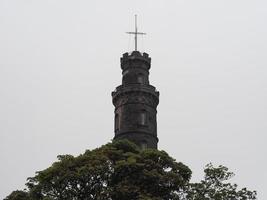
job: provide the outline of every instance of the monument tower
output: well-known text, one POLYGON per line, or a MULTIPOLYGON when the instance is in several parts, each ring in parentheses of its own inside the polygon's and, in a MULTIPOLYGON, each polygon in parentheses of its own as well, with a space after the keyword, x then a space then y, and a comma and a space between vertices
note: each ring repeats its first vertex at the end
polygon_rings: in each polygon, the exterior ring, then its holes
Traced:
POLYGON ((135 32, 126 32, 130 34, 134 34, 135 38, 135 50, 130 53, 124 53, 120 60, 122 72, 122 84, 116 88, 114 92, 112 92, 112 100, 115 107, 115 124, 114 129, 115 135, 114 139, 127 139, 133 142, 143 149, 146 148, 152 148, 157 149, 158 138, 157 135, 157 121, 156 117, 157 113, 157 106, 159 102, 159 92, 155 88, 155 87, 149 84, 149 70, 151 66, 151 59, 147 53, 142 53, 137 50, 137 36, 141 34, 146 34, 137 31, 137 18, 135 15, 135 32))

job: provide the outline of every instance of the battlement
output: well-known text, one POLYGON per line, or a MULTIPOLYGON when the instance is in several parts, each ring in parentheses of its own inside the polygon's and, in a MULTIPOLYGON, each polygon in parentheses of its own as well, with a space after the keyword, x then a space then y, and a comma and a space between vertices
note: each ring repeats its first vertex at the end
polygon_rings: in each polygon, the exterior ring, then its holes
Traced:
POLYGON ((150 67, 151 61, 151 59, 147 53, 143 52, 144 53, 137 51, 132 51, 134 52, 124 53, 120 60, 121 62, 121 67, 123 70, 129 67, 131 67, 131 64, 128 63, 132 63, 134 61, 138 63, 140 63, 140 62, 145 64, 147 69, 151 68, 150 67))

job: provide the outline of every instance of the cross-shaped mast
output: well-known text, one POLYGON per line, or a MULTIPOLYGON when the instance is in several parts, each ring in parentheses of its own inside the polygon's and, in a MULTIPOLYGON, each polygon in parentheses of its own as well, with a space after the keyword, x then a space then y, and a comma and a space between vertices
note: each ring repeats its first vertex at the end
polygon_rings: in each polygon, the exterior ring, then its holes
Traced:
POLYGON ((134 34, 135 36, 135 51, 137 51, 137 35, 144 35, 147 33, 139 32, 138 33, 137 26, 137 15, 135 15, 135 32, 125 32, 128 34, 134 34))

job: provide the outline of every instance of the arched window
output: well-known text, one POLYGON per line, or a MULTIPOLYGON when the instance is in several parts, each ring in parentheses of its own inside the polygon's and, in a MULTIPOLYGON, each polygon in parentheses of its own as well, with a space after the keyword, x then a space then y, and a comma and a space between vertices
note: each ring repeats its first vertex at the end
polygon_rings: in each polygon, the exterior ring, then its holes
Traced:
POLYGON ((147 112, 144 110, 142 110, 139 114, 139 125, 146 126, 147 126, 147 112))
POLYGON ((141 125, 145 125, 146 123, 146 113, 141 113, 140 116, 140 123, 141 125))

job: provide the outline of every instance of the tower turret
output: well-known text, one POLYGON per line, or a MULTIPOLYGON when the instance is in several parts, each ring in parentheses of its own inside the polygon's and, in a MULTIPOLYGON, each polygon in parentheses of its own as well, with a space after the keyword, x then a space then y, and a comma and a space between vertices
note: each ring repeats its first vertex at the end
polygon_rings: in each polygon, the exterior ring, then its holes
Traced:
POLYGON ((153 86, 149 84, 149 71, 151 64, 151 59, 147 53, 142 53, 138 51, 135 51, 123 54, 121 60, 122 76, 122 84, 116 88, 116 89, 112 94, 112 98, 115 109, 115 135, 114 139, 127 139, 135 143, 142 148, 157 148, 158 139, 157 136, 157 122, 156 118, 157 110, 157 106, 159 102, 159 93, 153 86))

